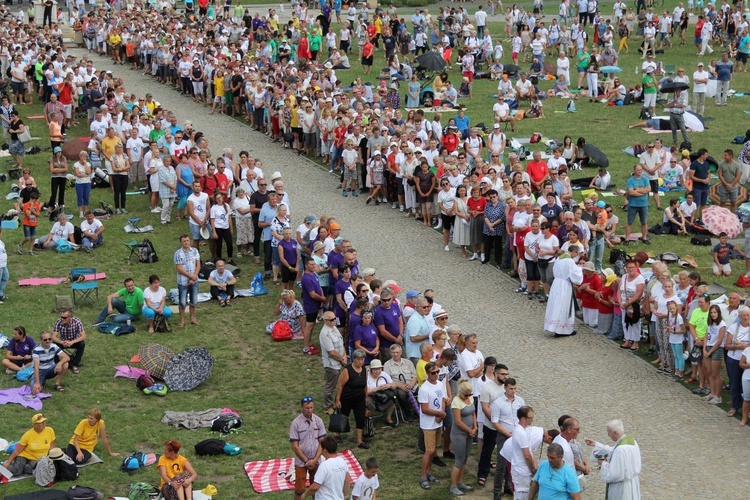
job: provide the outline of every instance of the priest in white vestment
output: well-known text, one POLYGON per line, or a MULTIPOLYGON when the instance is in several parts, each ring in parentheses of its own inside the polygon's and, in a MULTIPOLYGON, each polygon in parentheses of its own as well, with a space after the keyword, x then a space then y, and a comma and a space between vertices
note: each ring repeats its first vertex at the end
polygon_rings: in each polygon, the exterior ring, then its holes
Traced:
POLYGON ((567 253, 562 254, 553 265, 553 273, 554 279, 550 291, 546 310, 544 326, 545 331, 553 333, 557 336, 566 336, 574 334, 575 328, 575 315, 573 289, 573 285, 580 285, 583 280, 582 269, 577 265, 575 258, 581 249, 576 245, 571 245, 567 253))
POLYGON ((622 420, 613 420, 607 426, 607 432, 610 438, 615 442, 614 446, 607 446, 597 442, 586 440, 587 444, 595 446, 594 451, 605 450, 609 453, 607 458, 600 460, 602 481, 606 483, 606 500, 641 500, 640 489, 641 457, 639 446, 636 441, 630 436, 625 435, 622 420))

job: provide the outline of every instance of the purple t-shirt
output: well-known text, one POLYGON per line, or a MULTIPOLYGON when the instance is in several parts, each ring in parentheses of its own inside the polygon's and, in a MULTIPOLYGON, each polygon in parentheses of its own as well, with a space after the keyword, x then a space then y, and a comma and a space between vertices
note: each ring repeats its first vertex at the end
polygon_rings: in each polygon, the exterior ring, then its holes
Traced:
MULTIPOLYGON (((386 309, 381 305, 376 308, 374 314, 374 323, 376 327, 385 326, 385 329, 394 336, 398 336, 399 332, 399 319, 402 315, 400 308, 393 303, 390 308, 386 309)), ((392 341, 385 339, 382 335, 380 336, 381 348, 384 350, 389 348, 393 343, 392 341)))
POLYGON ((9 343, 7 347, 7 351, 10 351, 13 356, 27 356, 31 355, 33 350, 36 345, 34 340, 27 335, 23 341, 17 341, 12 338, 9 343))
POLYGON ((301 281, 302 295, 303 309, 306 314, 317 313, 320 307, 320 302, 313 299, 310 295, 311 292, 316 292, 317 294, 324 295, 316 276, 314 273, 305 272, 302 276, 301 281))
MULTIPOLYGON (((342 295, 342 300, 345 290, 350 289, 351 282, 342 280, 335 283, 334 289, 334 295, 342 295)), ((337 300, 334 300, 334 311, 337 317, 340 318, 346 317, 345 316, 346 311, 341 308, 337 300)))
POLYGON ((343 265, 344 261, 344 257, 342 253, 333 251, 328 255, 328 260, 329 268, 333 270, 333 269, 337 270, 343 265))
POLYGON ((354 333, 357 327, 361 324, 362 320, 361 316, 353 312, 350 314, 349 321, 347 326, 347 330, 349 337, 349 347, 354 349, 354 341, 355 343, 354 333))
MULTIPOLYGON (((360 341, 362 346, 369 350, 371 350, 375 348, 377 341, 377 332, 374 324, 372 322, 366 326, 362 324, 358 325, 354 330, 354 342, 360 341)), ((365 359, 366 359, 365 364, 368 365, 375 357, 368 354, 365 359)))
POLYGON ((298 245, 296 240, 290 239, 289 241, 283 240, 279 241, 279 246, 283 248, 284 257, 287 263, 292 267, 296 266, 297 262, 297 247, 298 245))

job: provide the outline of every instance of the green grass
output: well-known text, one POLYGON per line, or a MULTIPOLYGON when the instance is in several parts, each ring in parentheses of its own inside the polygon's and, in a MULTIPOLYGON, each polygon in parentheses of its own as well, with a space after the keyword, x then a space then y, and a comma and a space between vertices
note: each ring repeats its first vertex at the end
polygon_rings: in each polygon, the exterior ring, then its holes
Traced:
MULTIPOLYGON (((133 450, 161 453, 163 440, 178 439, 200 475, 197 485, 216 484, 222 498, 247 498, 255 495, 242 472, 243 462, 290 456, 287 427, 296 414, 301 395, 323 396, 320 359, 300 356, 300 342, 273 344, 263 332, 278 296, 273 284, 270 296, 236 300, 233 310, 220 309, 214 304, 200 304, 197 315, 202 327, 175 328, 170 334, 149 335, 141 323, 136 334, 119 338, 102 335, 89 327, 89 339, 82 374, 65 378, 66 391, 46 400, 44 411, 58 436, 57 445, 66 446, 74 428, 89 408, 99 407, 104 415, 113 449, 124 454, 133 450), (163 399, 141 395, 131 381, 113 378, 115 364, 125 364, 143 343, 155 340, 177 351, 187 347, 206 347, 217 361, 210 380, 192 392, 171 393, 163 399), (207 430, 193 431, 177 430, 160 423, 164 410, 200 410, 215 407, 230 407, 239 411, 247 424, 242 433, 230 436, 228 440, 243 447, 242 456, 199 458, 192 451, 194 443, 214 435, 207 430)), ((10 299, 0 307, 0 329, 11 336, 13 326, 22 324, 35 339, 55 322, 54 295, 71 295, 68 285, 19 288, 14 282, 27 277, 65 276, 72 266, 94 266, 109 276, 100 283, 100 306, 107 294, 120 288, 124 278, 133 276, 138 286, 146 287, 148 275, 159 274, 166 288, 174 285, 175 273, 171 260, 185 226, 176 224, 162 228, 158 223, 158 214, 150 214, 146 196, 128 197, 129 214, 157 227, 157 231, 146 236, 154 242, 160 261, 154 264, 130 264, 124 243, 135 238, 122 230, 126 217, 118 216, 106 222, 105 245, 91 254, 79 253, 62 255, 45 251, 33 258, 15 254, 15 245, 21 238, 21 230, 6 230, 2 236, 8 250, 11 281, 6 292, 10 299)), ((626 125, 638 121, 639 106, 613 108, 579 99, 577 114, 553 113, 564 110, 567 100, 551 99, 544 102, 547 119, 520 121, 517 137, 527 137, 539 130, 545 137, 582 136, 609 155, 611 172, 618 187, 623 187, 635 161, 619 150, 654 138, 639 130, 625 130, 626 125)), ((385 498, 446 498, 444 487, 423 493, 416 483, 420 458, 414 450, 415 423, 404 429, 379 429, 372 451, 357 454, 361 461, 374 454, 381 460, 381 496, 385 498)), ((749 107, 741 98, 732 98, 726 108, 715 108, 709 100, 706 114, 714 118, 708 132, 692 135, 693 148, 706 147, 716 157, 746 128, 743 110, 749 107)), ((82 469, 78 483, 97 487, 109 495, 125 495, 132 481, 158 482, 158 473, 152 469, 129 476, 118 471, 120 459, 107 457, 101 446, 96 450, 106 463, 82 469)), ((643 249, 658 254, 666 250, 696 256, 703 274, 710 274, 709 248, 691 246, 685 238, 653 236, 653 246, 630 245, 628 253, 643 249)), ((491 123, 496 82, 477 80, 473 99, 464 101, 472 123, 491 123)), ((29 428, 32 412, 15 405, 0 406, 0 436, 13 441, 29 428)), ((48 152, 25 157, 45 196, 50 192, 47 168, 48 152)), ((658 59, 687 68, 690 75, 696 61, 692 45, 672 49, 658 59)), ((620 58, 621 78, 628 87, 637 83, 634 67, 640 67, 640 58, 633 52, 620 58)), ((38 489, 31 480, 0 486, 4 496, 38 489)), ((243 258, 239 265, 243 268, 242 286, 246 286, 258 268, 243 258)), ((88 327, 99 311, 85 306, 74 312, 88 327)), ((92 205, 112 200, 109 190, 93 190, 92 205)), ((355 69, 337 74, 346 84, 363 73, 355 62, 355 69)), ((742 92, 750 87, 746 73, 735 78, 732 88, 742 92)), ((48 144, 40 120, 30 121, 35 135, 44 136, 39 145, 48 144)), ((21 107, 22 117, 41 113, 40 105, 21 107)), ((18 385, 7 376, 2 375, 2 388, 18 385)), ((491 33, 502 34, 502 23, 490 23, 491 33)), ((74 191, 68 190, 65 197, 69 207, 75 203, 74 191)), ((659 222, 662 214, 651 211, 649 225, 659 222)), ((438 469, 437 473, 446 483, 449 469, 438 469)), ((734 279, 715 279, 731 289, 734 279)), ((376 56, 375 74, 384 57, 380 51, 376 56)), ((606 198, 614 206, 622 205, 622 198, 606 198)), ((288 498, 290 492, 267 495, 271 498, 288 498)), ((52 223, 43 221, 39 233, 49 230, 52 223)), ((82 128, 68 135, 89 135, 82 128)), ((168 87, 157 87, 156 94, 169 92, 168 87)), ((591 169, 572 176, 591 176, 591 169)), ((11 190, 9 181, 3 187, 2 195, 11 190)), ((450 76, 456 81, 460 75, 455 69, 450 76)), ((375 83, 378 77, 371 75, 365 79, 375 83)), ((354 444, 351 437, 345 442, 349 448, 354 444)), ((660 135, 669 143, 670 135, 660 135)))

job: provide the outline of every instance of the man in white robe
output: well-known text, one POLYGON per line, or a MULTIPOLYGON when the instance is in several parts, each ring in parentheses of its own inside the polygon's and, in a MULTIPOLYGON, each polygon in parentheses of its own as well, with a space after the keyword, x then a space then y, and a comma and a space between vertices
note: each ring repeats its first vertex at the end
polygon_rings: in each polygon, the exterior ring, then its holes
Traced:
POLYGON ((553 266, 553 272, 554 280, 551 287, 545 315, 544 330, 553 333, 555 337, 575 335, 575 317, 573 289, 573 284, 580 285, 583 280, 582 270, 574 260, 581 248, 576 245, 571 245, 567 252, 559 257, 553 266))
POLYGON ((607 434, 616 444, 612 447, 596 442, 586 440, 587 444, 595 446, 594 451, 605 450, 609 453, 607 459, 600 460, 602 481, 606 483, 606 499, 611 500, 641 500, 640 490, 641 454, 637 442, 630 436, 625 435, 622 420, 614 420, 607 424, 607 434))

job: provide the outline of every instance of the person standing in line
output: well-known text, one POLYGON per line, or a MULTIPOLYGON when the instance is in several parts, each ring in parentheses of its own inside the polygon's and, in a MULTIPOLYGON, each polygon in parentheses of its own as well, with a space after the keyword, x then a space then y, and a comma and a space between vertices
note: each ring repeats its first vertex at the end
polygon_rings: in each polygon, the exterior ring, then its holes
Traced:
POLYGON ((492 427, 496 430, 497 462, 493 488, 494 500, 502 500, 502 495, 511 493, 510 472, 506 465, 506 460, 500 453, 506 440, 513 436, 513 431, 518 423, 517 410, 525 405, 524 399, 516 394, 517 383, 514 378, 509 377, 504 382, 504 393, 491 404, 491 416, 490 420, 492 427))
POLYGON ((602 481, 606 483, 606 500, 641 499, 640 489, 641 455, 638 444, 632 437, 625 434, 624 426, 621 420, 617 419, 607 423, 607 433, 611 440, 615 442, 615 446, 609 446, 587 439, 586 444, 594 447, 594 451, 605 450, 609 453, 606 459, 599 459, 602 481))
POLYGON ((536 498, 538 493, 540 499, 552 498, 570 500, 580 500, 581 496, 580 491, 580 484, 576 475, 574 468, 565 463, 563 459, 563 452, 562 447, 558 444, 553 443, 549 445, 547 452, 547 460, 540 463, 537 471, 533 478, 529 489, 528 498, 532 499, 536 498))
POLYGON ((673 144, 677 146, 677 131, 680 130, 683 142, 689 142, 689 138, 684 120, 684 116, 686 105, 682 100, 682 90, 676 90, 672 99, 664 106, 669 109, 669 114, 670 126, 672 134, 673 144))
POLYGON ((321 443, 327 434, 325 425, 320 417, 314 414, 314 401, 312 397, 306 396, 301 399, 301 412, 292 422, 290 426, 289 438, 294 456, 295 479, 294 500, 301 500, 304 490, 308 476, 312 485, 319 465, 319 460, 323 453, 321 443))
POLYGON ((430 362, 424 367, 428 378, 420 387, 418 395, 418 401, 420 405, 420 429, 424 432, 425 450, 421 462, 421 476, 419 482, 422 489, 427 490, 431 489, 431 483, 439 484, 440 480, 431 474, 432 461, 436 454, 436 445, 440 441, 443 424, 446 414, 444 405, 446 394, 444 386, 438 379, 440 369, 435 362, 430 362))
POLYGON ((480 394, 479 403, 479 410, 484 414, 482 434, 483 442, 479 451, 479 460, 477 476, 477 481, 480 486, 484 486, 491 467, 491 461, 492 453, 495 448, 497 432, 490 422, 492 413, 491 405, 500 397, 504 394, 504 383, 508 376, 509 370, 507 366, 503 364, 497 364, 494 371, 495 379, 486 381, 483 386, 480 394))
POLYGON ((341 370, 348 362, 346 351, 341 334, 335 326, 336 317, 332 311, 326 311, 322 316, 324 324, 319 335, 322 354, 322 361, 324 369, 324 412, 332 415, 335 398, 336 388, 341 370))
POLYGON ((343 457, 337 455, 338 442, 331 436, 326 436, 321 441, 322 455, 325 459, 318 467, 317 471, 309 487, 305 490, 300 498, 314 497, 319 500, 343 500, 349 497, 349 490, 350 486, 348 468, 347 463, 343 457))
MULTIPOLYGON (((627 181, 626 187, 628 198, 628 210, 624 245, 629 245, 630 241, 630 235, 632 231, 632 226, 637 214, 641 224, 641 241, 645 244, 651 244, 647 237, 648 231, 648 209, 649 193, 652 191, 650 181, 643 176, 643 167, 640 163, 634 166, 633 174, 627 181)), ((649 146, 653 149, 653 145, 649 146)))
POLYGON ((716 106, 726 106, 729 88, 732 77, 734 66, 733 62, 729 60, 729 56, 728 52, 724 52, 720 60, 716 62, 715 68, 716 72, 717 87, 716 100, 716 106))
POLYGON ((698 62, 697 69, 693 74, 693 80, 694 84, 693 91, 693 111, 702 117, 705 111, 705 100, 708 81, 710 76, 708 72, 704 70, 704 62, 698 62))
POLYGON ((538 464, 533 454, 527 428, 532 424, 534 416, 534 412, 532 408, 528 406, 523 406, 518 409, 516 414, 518 422, 512 432, 513 436, 510 444, 511 458, 510 456, 512 478, 514 489, 514 500, 524 500, 528 499, 528 494, 533 476, 536 472, 538 468, 538 464))
POLYGON ((179 296, 180 327, 185 327, 185 310, 188 305, 190 306, 190 312, 189 319, 191 324, 199 326, 201 324, 196 320, 195 313, 197 304, 198 286, 198 278, 201 266, 199 251, 190 245, 190 236, 183 234, 180 238, 181 247, 175 252, 173 260, 177 270, 177 281, 179 296))

